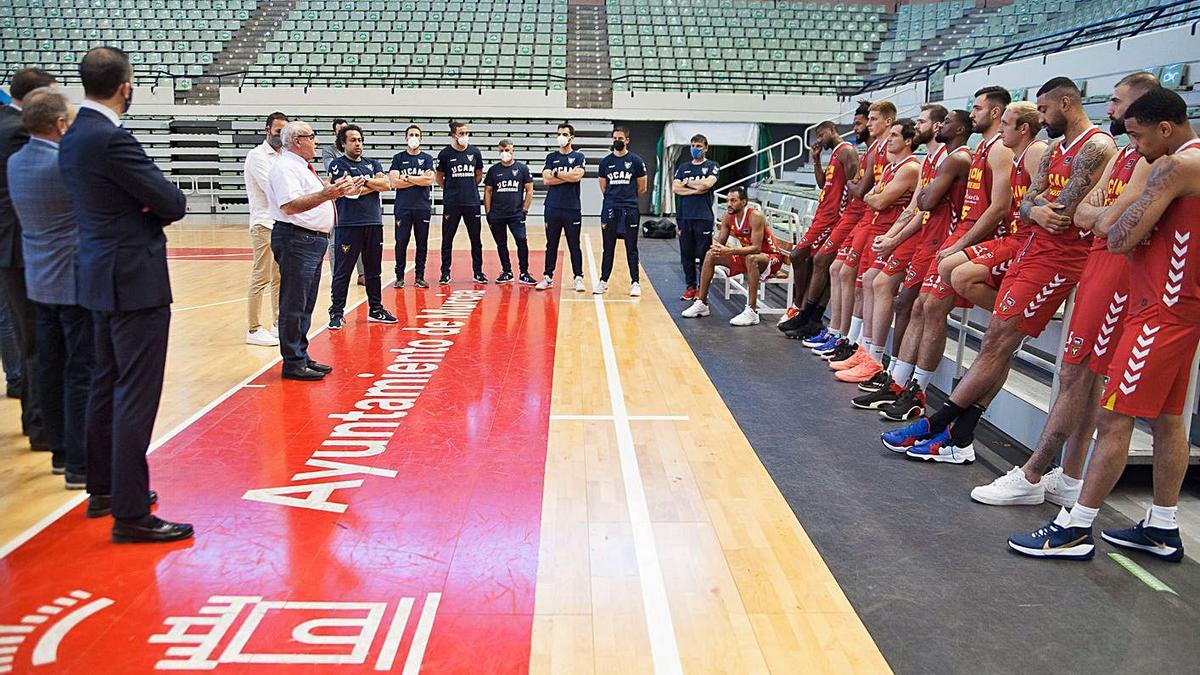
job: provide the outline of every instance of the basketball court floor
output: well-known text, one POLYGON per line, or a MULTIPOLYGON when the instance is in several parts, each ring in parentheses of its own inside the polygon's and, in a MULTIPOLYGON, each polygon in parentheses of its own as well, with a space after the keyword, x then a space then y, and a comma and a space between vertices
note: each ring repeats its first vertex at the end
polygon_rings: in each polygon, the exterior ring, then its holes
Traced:
MULTIPOLYGON (((175 299, 166 388, 150 462, 159 515, 196 524, 196 539, 169 545, 116 546, 108 543, 108 522, 84 518, 83 494, 65 492, 44 454, 32 453, 20 442, 15 401, 0 408, 0 672, 145 673, 156 669, 262 673, 400 671, 408 673, 815 672, 1188 671, 1200 656, 1200 570, 1192 559, 1174 566, 1138 558, 1138 576, 1104 554, 1084 565, 1027 561, 1005 553, 1004 536, 1048 519, 1050 507, 998 510, 970 503, 968 489, 995 476, 992 466, 932 467, 897 459, 878 445, 878 424, 842 406, 849 393, 767 324, 741 331, 724 325, 732 306, 717 302, 711 319, 687 323, 677 318, 680 273, 675 242, 643 241, 643 297, 631 299, 621 251, 608 295, 467 284, 469 256, 461 233, 452 288, 392 290, 389 255, 384 301, 401 319, 396 327, 367 323, 361 287, 352 287, 347 326, 340 333, 323 330, 326 292, 318 303, 311 353, 337 370, 319 384, 280 380, 277 349, 245 346, 245 290, 250 258, 243 226, 172 227, 169 251, 175 299)), ((588 222, 583 250, 589 290, 599 271, 599 229, 588 222)), ((531 272, 540 274, 542 237, 534 234, 531 272)), ((490 249, 484 267, 492 279, 500 270, 490 249)), ((1106 510, 1104 526, 1125 518, 1106 510)))

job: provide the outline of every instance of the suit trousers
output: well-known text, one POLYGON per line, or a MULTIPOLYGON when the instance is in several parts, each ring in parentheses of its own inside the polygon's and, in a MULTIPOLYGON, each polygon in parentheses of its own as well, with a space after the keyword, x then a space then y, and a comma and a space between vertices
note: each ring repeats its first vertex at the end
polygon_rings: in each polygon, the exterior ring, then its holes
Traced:
POLYGON ((278 321, 280 346, 284 370, 297 371, 306 368, 309 360, 307 351, 308 341, 307 334, 310 328, 319 288, 323 260, 327 245, 326 236, 285 222, 277 221, 272 230, 271 248, 280 271, 280 303, 278 321))
POLYGON ((81 475, 87 473, 87 431, 85 423, 93 372, 93 318, 89 311, 77 305, 59 305, 37 303, 38 373, 38 394, 47 436, 55 459, 65 462, 67 472, 81 475))
POLYGON ((582 218, 580 210, 556 209, 546 208, 545 213, 546 239, 545 276, 554 277, 557 261, 560 238, 565 232, 568 250, 573 276, 583 276, 581 241, 581 224, 582 218))
POLYGON ((343 316, 352 269, 356 260, 360 261, 364 266, 366 292, 370 309, 374 310, 382 308, 381 291, 381 271, 383 240, 383 225, 374 226, 354 226, 338 227, 334 229, 335 251, 334 271, 331 283, 331 295, 330 316, 343 316))
POLYGON ((625 208, 605 208, 602 213, 602 243, 601 280, 608 282, 613 266, 617 241, 623 238, 631 283, 637 283, 639 279, 639 262, 638 241, 640 213, 637 207, 625 208))
POLYGON ((124 312, 92 311, 95 358, 87 414, 87 491, 93 495, 112 495, 112 516, 123 520, 140 518, 150 513, 149 474, 146 457, 162 392, 171 314, 169 304, 163 306, 124 312))
POLYGON ((22 378, 21 414, 22 430, 34 447, 45 449, 48 444, 43 425, 37 393, 37 362, 36 313, 34 305, 27 297, 23 268, 0 268, 0 302, 4 302, 15 331, 20 354, 22 378))
POLYGON ((248 332, 253 332, 258 329, 273 326, 278 315, 280 293, 279 288, 280 279, 278 266, 274 259, 270 248, 271 238, 271 228, 255 224, 250 229, 253 257, 248 299, 248 332), (261 320, 261 308, 263 297, 270 296, 271 306, 270 323, 264 324, 261 320))
POLYGON ((426 266, 431 213, 427 210, 406 210, 398 213, 396 217, 394 231, 396 243, 395 256, 395 274, 397 279, 403 279, 405 273, 408 246, 411 238, 415 234, 415 252, 414 263, 416 279, 424 279, 426 266))

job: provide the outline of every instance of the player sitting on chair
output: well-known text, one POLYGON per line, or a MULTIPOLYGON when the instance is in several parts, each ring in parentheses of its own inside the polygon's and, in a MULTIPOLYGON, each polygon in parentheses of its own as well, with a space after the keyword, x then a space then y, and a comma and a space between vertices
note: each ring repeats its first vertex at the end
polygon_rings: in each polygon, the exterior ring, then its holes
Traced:
POLYGON ((784 257, 776 242, 766 219, 759 210, 750 208, 745 189, 741 187, 732 187, 728 193, 726 213, 721 220, 717 236, 704 258, 698 299, 681 314, 686 318, 708 316, 710 312, 707 300, 715 267, 719 265, 727 268, 727 276, 744 275, 747 289, 747 306, 741 313, 731 319, 729 323, 736 326, 748 326, 758 324, 757 302, 759 285, 778 272, 783 263, 784 257), (735 246, 726 246, 731 234, 736 239, 735 246))

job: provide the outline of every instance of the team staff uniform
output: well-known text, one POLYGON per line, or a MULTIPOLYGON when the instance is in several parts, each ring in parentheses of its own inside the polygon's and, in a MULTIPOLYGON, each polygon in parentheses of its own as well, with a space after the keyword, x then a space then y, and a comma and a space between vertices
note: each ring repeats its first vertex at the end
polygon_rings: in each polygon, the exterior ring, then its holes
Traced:
POLYGON ((395 155, 389 168, 389 173, 395 193, 394 209, 396 252, 395 272, 396 276, 395 287, 403 289, 408 245, 415 234, 414 283, 419 288, 428 287, 425 278, 429 231, 432 211, 430 194, 434 168, 434 158, 421 150, 419 130, 411 127, 408 133, 408 149, 395 155))
POLYGON ((642 159, 627 149, 626 142, 622 140, 615 140, 612 152, 601 160, 599 170, 603 199, 601 212, 603 245, 600 283, 593 292, 602 293, 607 290, 607 282, 611 274, 617 240, 624 239, 631 284, 630 296, 640 296, 638 261, 638 234, 640 215, 638 200, 639 190, 645 190, 646 168, 642 159))
POLYGON ((450 284, 453 252, 453 243, 460 221, 465 223, 470 241, 473 276, 474 283, 486 284, 487 280, 483 273, 480 208, 482 202, 478 188, 483 171, 482 151, 470 144, 464 126, 458 129, 464 134, 453 136, 453 144, 443 149, 437 157, 436 170, 438 183, 443 187, 443 209, 440 284, 450 284))
POLYGON ((558 140, 560 148, 547 155, 543 169, 543 181, 547 185, 544 209, 547 242, 543 280, 537 284, 538 291, 548 289, 552 284, 556 268, 560 238, 565 233, 574 282, 574 290, 581 293, 584 289, 581 238, 581 221, 580 183, 585 171, 585 155, 572 147, 574 131, 570 125, 559 126, 558 140), (566 129, 570 135, 561 133, 566 129))
POLYGON ((496 245, 503 273, 496 279, 497 283, 507 283, 513 280, 512 269, 506 235, 511 231, 517 250, 520 283, 532 285, 535 281, 528 273, 528 248, 526 226, 527 212, 533 196, 533 180, 528 168, 524 163, 513 161, 512 148, 509 144, 501 149, 501 162, 490 167, 484 179, 485 191, 485 210, 492 235, 496 245))
POLYGON ((381 295, 381 272, 383 241, 382 207, 379 190, 391 186, 380 162, 361 154, 362 141, 361 130, 350 124, 338 133, 347 151, 330 164, 330 176, 335 182, 344 179, 361 179, 363 186, 359 191, 338 198, 335 203, 336 223, 334 230, 334 271, 331 283, 330 329, 342 328, 346 297, 352 271, 357 260, 362 260, 369 308, 368 322, 397 323, 396 319, 383 307, 381 295))
POLYGON ((691 141, 690 160, 679 165, 674 173, 673 186, 676 196, 680 251, 686 289, 682 299, 688 300, 696 298, 698 264, 702 263, 711 244, 714 221, 712 189, 716 182, 720 169, 716 162, 705 158, 708 140, 701 136, 695 136, 691 141))

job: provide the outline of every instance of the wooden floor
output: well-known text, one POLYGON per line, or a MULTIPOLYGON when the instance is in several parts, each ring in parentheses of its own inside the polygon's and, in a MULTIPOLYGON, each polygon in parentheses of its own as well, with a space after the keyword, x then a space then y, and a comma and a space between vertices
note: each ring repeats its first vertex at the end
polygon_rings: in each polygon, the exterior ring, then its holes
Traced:
MULTIPOLYGON (((643 274, 641 300, 630 300, 623 256, 619 255, 611 290, 604 299, 559 288, 560 296, 529 670, 540 673, 675 672, 887 672, 886 662, 674 324, 643 274)), ((277 349, 244 345, 247 260, 173 260, 170 265, 175 299, 166 385, 155 438, 187 422, 219 396, 279 356, 277 349)), ((0 463, 0 547, 5 545, 76 495, 62 489, 61 477, 50 476, 48 454, 30 452, 17 434, 15 401, 0 403, 0 463)), ((244 227, 206 227, 172 229, 171 248, 241 248, 248 245, 244 227)), ((599 230, 585 227, 585 265, 591 286, 599 264, 599 230)), ((542 237, 531 234, 532 273, 540 273, 542 237)), ((316 320, 324 316, 326 275, 316 320)), ((361 288, 352 286, 349 303, 361 297, 361 288)), ((390 264, 385 263, 384 281, 391 281, 390 264)))

